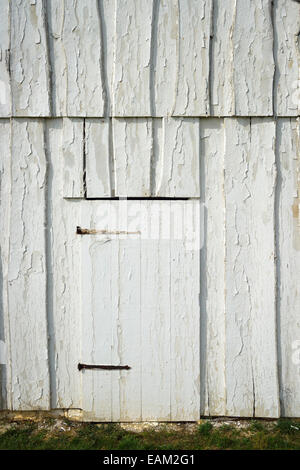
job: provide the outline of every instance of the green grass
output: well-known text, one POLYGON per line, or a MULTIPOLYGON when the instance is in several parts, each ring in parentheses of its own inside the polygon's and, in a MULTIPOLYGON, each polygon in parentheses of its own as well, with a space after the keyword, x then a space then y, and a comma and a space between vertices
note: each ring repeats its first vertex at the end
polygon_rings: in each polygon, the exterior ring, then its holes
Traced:
POLYGON ((0 449, 19 450, 42 450, 51 449, 77 450, 81 449, 114 450, 180 450, 221 449, 253 450, 274 449, 300 449, 300 423, 285 419, 275 422, 249 421, 247 425, 239 427, 233 424, 215 425, 213 420, 204 421, 199 426, 195 426, 192 431, 183 426, 179 430, 166 425, 159 426, 157 430, 148 429, 138 433, 127 431, 116 425, 77 424, 69 421, 56 423, 52 420, 34 423, 14 422, 16 423, 0 422, 0 449), (9 429, 1 433, 1 426, 9 423, 9 429))

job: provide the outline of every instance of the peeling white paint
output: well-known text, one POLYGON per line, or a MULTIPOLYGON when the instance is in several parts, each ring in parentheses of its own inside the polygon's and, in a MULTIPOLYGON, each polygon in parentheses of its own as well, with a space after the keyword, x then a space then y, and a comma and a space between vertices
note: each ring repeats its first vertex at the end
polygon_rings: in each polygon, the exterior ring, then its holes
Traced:
POLYGON ((0 1, 0 251, 0 363, 7 365, 1 377, 1 406, 16 410, 62 409, 82 410, 85 421, 195 420, 204 415, 261 417, 300 416, 299 364, 295 363, 293 344, 300 340, 299 310, 300 236, 299 57, 300 4, 286 0, 129 0, 34 0, 0 1), (121 371, 78 370, 77 364, 85 361, 90 363, 127 364, 133 369, 121 371), (184 237, 171 241, 165 225, 184 228, 184 237), (191 240, 194 233, 200 239, 200 227, 205 235, 201 255, 191 240), (77 235, 76 227, 109 231, 90 235, 77 235), (199 226, 200 214, 190 210, 199 206, 205 204, 204 227, 199 226), (117 230, 128 216, 131 235, 117 230), (154 238, 141 236, 148 230, 159 233, 154 238), (177 203, 185 218, 171 210, 177 203), (140 200, 160 197, 166 201, 140 200))

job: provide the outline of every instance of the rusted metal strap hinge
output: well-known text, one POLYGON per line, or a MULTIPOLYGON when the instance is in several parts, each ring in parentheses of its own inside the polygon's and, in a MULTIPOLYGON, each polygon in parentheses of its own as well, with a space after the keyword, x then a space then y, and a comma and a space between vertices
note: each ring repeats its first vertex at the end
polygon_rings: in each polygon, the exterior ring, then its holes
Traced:
POLYGON ((77 226, 77 228, 76 233, 80 235, 93 235, 97 234, 110 235, 123 235, 138 234, 142 233, 139 231, 134 232, 122 231, 112 231, 104 230, 88 229, 82 228, 79 226, 77 226))
POLYGON ((119 365, 120 366, 112 365, 91 365, 78 363, 78 370, 80 371, 83 369, 94 369, 113 370, 129 370, 132 368, 127 365, 123 366, 119 365))

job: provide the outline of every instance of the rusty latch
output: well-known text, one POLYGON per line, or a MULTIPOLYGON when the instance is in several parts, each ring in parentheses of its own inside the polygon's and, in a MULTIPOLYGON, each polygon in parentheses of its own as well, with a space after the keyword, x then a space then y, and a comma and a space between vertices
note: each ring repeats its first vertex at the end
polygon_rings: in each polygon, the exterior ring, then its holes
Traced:
POLYGON ((78 370, 80 371, 83 369, 94 369, 113 370, 128 370, 132 368, 127 365, 123 366, 119 365, 120 366, 112 365, 92 365, 78 363, 78 370))
POLYGON ((122 231, 112 231, 104 230, 88 229, 82 228, 79 226, 77 226, 77 228, 76 233, 80 235, 92 235, 96 234, 113 235, 124 235, 135 234, 139 234, 142 232, 138 231, 134 232, 122 231))

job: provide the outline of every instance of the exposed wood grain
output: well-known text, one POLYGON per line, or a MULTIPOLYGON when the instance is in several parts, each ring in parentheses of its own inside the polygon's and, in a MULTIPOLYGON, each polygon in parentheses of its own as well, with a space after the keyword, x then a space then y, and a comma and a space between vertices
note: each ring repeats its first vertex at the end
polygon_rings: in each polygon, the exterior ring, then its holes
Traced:
POLYGON ((10 61, 13 116, 26 117, 50 116, 51 104, 51 97, 49 67, 48 46, 47 42, 46 15, 42 0, 28 1, 16 0, 10 3, 11 7, 11 50, 10 61))
POLYGON ((50 398, 48 364, 47 331, 46 298, 46 262, 45 229, 46 162, 44 148, 43 120, 22 120, 14 119, 12 123, 12 174, 12 183, 10 218, 10 236, 9 257, 8 290, 10 333, 11 341, 15 346, 11 348, 12 392, 12 407, 16 410, 25 410, 46 409, 50 408, 50 398))
POLYGON ((283 415, 289 417, 300 416, 299 374, 300 370, 300 358, 299 354, 300 344, 300 323, 299 319, 300 303, 299 286, 300 266, 300 136, 299 120, 293 119, 278 119, 277 128, 278 139, 277 154, 279 170, 278 195, 278 287, 278 307, 279 311, 278 338, 279 343, 282 395, 283 415))

